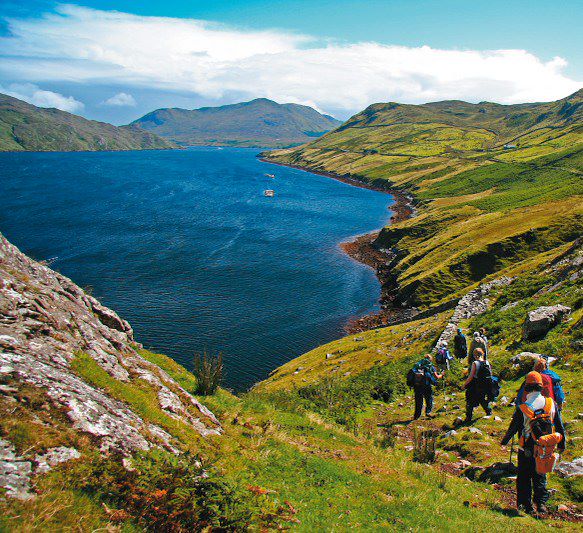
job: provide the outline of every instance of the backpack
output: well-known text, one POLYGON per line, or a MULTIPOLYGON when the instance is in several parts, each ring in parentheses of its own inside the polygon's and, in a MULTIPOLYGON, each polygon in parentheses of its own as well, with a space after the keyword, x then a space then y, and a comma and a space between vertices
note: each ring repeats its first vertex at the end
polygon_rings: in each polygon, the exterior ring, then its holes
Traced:
POLYGON ((489 361, 479 361, 478 364, 479 365, 476 376, 476 386, 478 391, 482 394, 490 401, 494 401, 500 393, 500 379, 492 374, 492 370, 489 361))
POLYGON ((552 382, 553 398, 558 407, 564 403, 566 398, 562 386, 561 378, 554 372, 550 370, 546 370, 540 373, 543 376, 549 376, 552 382))
POLYGON ((542 393, 545 397, 554 399, 555 400, 554 390, 552 380, 550 376, 541 373, 541 377, 543 382, 543 388, 542 393))
POLYGON ((443 365, 447 363, 447 349, 443 347, 439 347, 441 348, 438 348, 436 356, 435 361, 438 365, 443 365))
POLYGON ((407 375, 407 385, 411 388, 417 387, 419 386, 426 385, 427 381, 426 380, 426 371, 422 368, 417 368, 413 367, 415 368, 410 369, 407 375))
MULTIPOLYGON (((561 434, 556 432, 551 416, 554 403, 551 398, 545 398, 545 405, 543 409, 533 410, 531 404, 525 403, 521 404, 520 408, 522 412, 529 421, 530 437, 534 444, 534 455, 537 474, 544 474, 552 472, 558 459, 558 455, 555 451, 558 444, 563 438, 561 434)), ((524 446, 524 436, 520 445, 524 446)))

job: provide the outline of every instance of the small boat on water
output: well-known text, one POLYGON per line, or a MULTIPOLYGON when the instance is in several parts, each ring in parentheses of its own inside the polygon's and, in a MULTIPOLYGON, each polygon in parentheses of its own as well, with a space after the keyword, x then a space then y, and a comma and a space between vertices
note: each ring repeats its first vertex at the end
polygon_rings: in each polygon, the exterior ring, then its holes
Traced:
POLYGON ((275 178, 275 175, 273 174, 266 173, 265 176, 271 178, 275 178))
POLYGON ((273 190, 265 190, 264 192, 264 196, 269 197, 273 197, 275 195, 275 191, 273 190))

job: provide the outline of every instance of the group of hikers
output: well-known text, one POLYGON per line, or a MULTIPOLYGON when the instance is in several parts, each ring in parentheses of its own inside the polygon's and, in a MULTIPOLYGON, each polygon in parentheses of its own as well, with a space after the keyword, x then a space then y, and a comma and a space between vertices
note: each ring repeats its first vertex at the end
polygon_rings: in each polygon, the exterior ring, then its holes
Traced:
MULTIPOLYGON (((528 373, 516 396, 513 418, 501 444, 506 446, 517 434, 519 438, 517 478, 517 507, 527 513, 534 514, 533 497, 538 514, 547 514, 546 504, 549 498, 549 492, 546 487, 546 473, 552 472, 558 457, 556 450, 562 453, 565 448, 566 439, 561 414, 565 399, 560 377, 548 367, 547 359, 542 357, 534 361, 533 370, 528 373)), ((433 407, 433 389, 444 376, 452 361, 468 358, 467 377, 463 385, 466 397, 466 409, 465 424, 471 424, 474 410, 478 405, 483 408, 487 416, 493 415, 490 403, 496 400, 500 391, 499 379, 492 374, 492 368, 488 359, 489 343, 484 329, 474 332, 469 346, 463 331, 459 328, 453 340, 453 356, 449 351, 447 341, 438 341, 435 357, 429 353, 411 369, 407 376, 407 383, 414 389, 415 403, 414 420, 419 419, 425 403, 425 415, 431 419, 433 407)))

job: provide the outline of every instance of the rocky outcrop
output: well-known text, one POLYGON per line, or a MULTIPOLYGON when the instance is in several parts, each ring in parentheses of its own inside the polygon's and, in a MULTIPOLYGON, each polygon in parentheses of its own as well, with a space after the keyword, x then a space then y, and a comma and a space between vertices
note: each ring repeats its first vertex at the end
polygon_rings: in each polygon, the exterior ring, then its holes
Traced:
POLYGON ((97 438, 102 451, 115 450, 125 454, 159 445, 173 450, 172 437, 161 428, 142 419, 128 405, 88 382, 73 370, 72 362, 79 353, 87 354, 113 379, 125 382, 140 379, 147 381, 158 393, 160 408, 170 416, 189 425, 203 436, 222 433, 220 423, 208 409, 186 391, 160 368, 141 357, 137 351, 141 347, 134 341, 132 327, 114 312, 101 304, 66 277, 27 257, 0 235, 0 381, 9 385, 12 381, 28 383, 45 391, 52 404, 64 411, 74 427, 97 438))
POLYGON ((571 308, 561 305, 555 305, 553 306, 544 306, 529 312, 523 326, 523 338, 526 340, 537 339, 545 336, 548 331, 557 325, 571 312, 571 308))

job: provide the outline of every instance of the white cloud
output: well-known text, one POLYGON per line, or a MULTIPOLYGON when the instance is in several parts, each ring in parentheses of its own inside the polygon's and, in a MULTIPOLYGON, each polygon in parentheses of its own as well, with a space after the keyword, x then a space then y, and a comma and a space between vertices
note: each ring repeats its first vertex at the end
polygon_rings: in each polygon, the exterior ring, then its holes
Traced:
POLYGON ((65 96, 59 93, 40 89, 38 86, 30 83, 14 83, 4 87, 0 85, 0 92, 27 102, 39 107, 51 108, 55 108, 72 113, 78 112, 84 109, 83 103, 70 96, 65 96))
POLYGON ((263 96, 282 102, 312 103, 321 109, 357 111, 375 101, 397 101, 415 103, 444 99, 489 100, 505 103, 553 100, 575 92, 583 83, 569 78, 563 72, 567 61, 558 57, 546 62, 526 50, 441 50, 428 47, 405 47, 366 42, 348 44, 318 41, 307 36, 281 31, 246 31, 199 20, 139 16, 117 12, 108 12, 63 4, 56 12, 37 19, 9 19, 11 36, 0 38, 1 56, 0 73, 4 78, 34 81, 59 81, 155 88, 161 91, 183 91, 195 93, 209 99, 220 99, 233 94, 249 98, 263 96))
POLYGON ((103 102, 104 105, 113 106, 121 106, 119 107, 126 106, 134 107, 138 104, 132 95, 124 92, 120 92, 103 102))

